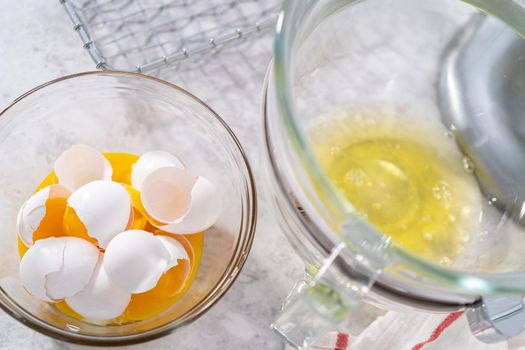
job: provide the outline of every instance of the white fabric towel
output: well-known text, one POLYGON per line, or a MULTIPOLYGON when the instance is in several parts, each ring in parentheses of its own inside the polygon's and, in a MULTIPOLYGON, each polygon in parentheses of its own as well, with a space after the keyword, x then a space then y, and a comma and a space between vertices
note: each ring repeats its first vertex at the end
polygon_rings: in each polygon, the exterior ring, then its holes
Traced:
POLYGON ((404 313, 391 311, 376 319, 368 328, 357 337, 353 337, 344 332, 332 332, 320 338, 312 344, 311 349, 320 350, 424 350, 525 350, 525 336, 516 338, 511 341, 497 344, 485 344, 476 339, 471 333, 465 316, 460 312, 449 314, 438 314, 404 313))
POLYGON ((374 349, 409 350, 464 350, 468 349, 479 350, 509 350, 507 343, 493 344, 485 344, 476 339, 471 333, 465 316, 461 313, 455 313, 448 315, 443 315, 412 313, 388 312, 373 322, 361 335, 354 339, 350 339, 348 350, 370 350, 374 349))
MULTIPOLYGON (((331 332, 314 341, 309 349, 316 350, 525 350, 525 333, 506 342, 495 344, 485 344, 476 339, 472 334, 465 316, 460 312, 449 314, 404 313, 391 311, 373 321, 368 328, 358 336, 354 337, 345 332, 331 332)), ((286 349, 293 349, 287 345, 286 349)))

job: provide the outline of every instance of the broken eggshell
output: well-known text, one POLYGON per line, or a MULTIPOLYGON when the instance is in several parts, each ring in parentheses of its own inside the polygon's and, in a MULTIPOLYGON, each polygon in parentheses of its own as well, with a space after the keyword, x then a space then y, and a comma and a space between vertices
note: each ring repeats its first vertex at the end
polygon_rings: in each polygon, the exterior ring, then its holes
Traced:
POLYGON ((172 267, 178 265, 178 259, 190 260, 183 246, 177 241, 169 237, 157 236, 149 232, 140 230, 128 230, 117 235, 108 245, 104 255, 104 268, 110 279, 117 287, 126 292, 131 293, 143 293, 155 287, 163 274, 172 267))
POLYGON ((191 205, 191 190, 198 179, 187 171, 175 168, 160 168, 151 173, 144 181, 140 191, 141 201, 146 211, 156 222, 163 223, 170 223, 178 220, 189 212, 191 205))
POLYGON ((191 191, 191 205, 189 210, 185 216, 179 220, 163 226, 156 226, 161 230, 172 233, 186 234, 190 234, 204 231, 213 225, 218 219, 222 208, 222 204, 220 196, 214 184, 204 177, 199 176, 191 191))
POLYGON ((166 271, 173 267, 178 265, 178 260, 184 260, 191 261, 184 247, 180 242, 175 239, 168 236, 156 236, 163 245, 170 255, 170 259, 167 264, 166 271))
POLYGON ((73 192, 84 185, 97 180, 111 180, 113 170, 108 160, 97 150, 85 145, 79 144, 71 147, 62 153, 55 162, 54 170, 59 182, 73 192))
POLYGON ((85 228, 87 235, 92 238, 96 239, 100 247, 105 248, 113 237, 127 228, 130 222, 132 213, 131 201, 128 193, 123 186, 115 182, 103 180, 99 180, 86 184, 73 193, 67 200, 68 206, 66 210, 66 216, 71 215, 67 211, 71 208, 85 228))
POLYGON ((181 159, 171 153, 161 150, 157 150, 148 152, 141 156, 132 166, 131 183, 134 188, 140 190, 146 177, 154 171, 161 168, 170 167, 184 170, 185 167, 181 159))
POLYGON ((52 237, 39 240, 27 251, 20 263, 20 277, 23 285, 29 293, 42 300, 50 302, 55 302, 66 297, 72 296, 83 289, 89 281, 93 272, 98 259, 99 251, 94 245, 80 238, 72 237, 52 237))
POLYGON ((51 198, 68 198, 71 193, 67 188, 61 185, 55 184, 44 188, 37 192, 24 203, 20 209, 17 218, 17 226, 18 234, 23 243, 28 247, 34 243, 33 239, 33 235, 44 219, 46 214, 46 201, 51 198))
POLYGON ((88 283, 81 291, 74 295, 65 299, 67 305, 76 312, 87 319, 98 320, 106 320, 115 318, 121 315, 125 310, 131 299, 131 295, 117 288, 110 280, 103 266, 104 255, 99 253, 98 261, 91 277, 88 283))
POLYGON ((204 231, 216 222, 221 210, 221 198, 215 185, 203 176, 196 177, 183 170, 172 168, 162 168, 153 172, 145 179, 141 189, 141 201, 148 215, 153 219, 152 224, 164 231, 176 234, 190 234, 204 231))
POLYGON ((65 243, 65 247, 62 260, 63 260, 62 268, 58 271, 52 273, 47 276, 47 293, 52 299, 59 300, 74 295, 86 286, 90 279, 98 259, 99 251, 97 247, 83 239, 74 237, 60 237, 65 243))

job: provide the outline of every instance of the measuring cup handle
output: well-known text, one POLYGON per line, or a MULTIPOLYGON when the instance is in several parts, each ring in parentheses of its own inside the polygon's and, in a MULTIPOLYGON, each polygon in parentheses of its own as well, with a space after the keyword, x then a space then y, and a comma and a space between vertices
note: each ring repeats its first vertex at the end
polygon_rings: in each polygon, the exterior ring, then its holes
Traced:
MULTIPOLYGON (((288 343, 298 349, 306 349, 317 338, 331 331, 340 331, 343 326, 347 326, 346 321, 350 319, 354 311, 358 310, 362 311, 367 308, 377 309, 363 302, 363 296, 369 291, 369 286, 357 281, 352 280, 345 276, 333 262, 337 256, 347 245, 343 245, 334 249, 310 282, 305 280, 297 282, 283 305, 280 315, 272 325, 273 330, 281 336, 288 343)), ((343 329, 356 336, 355 330, 343 329)))
POLYGON ((309 286, 305 281, 299 281, 295 286, 285 302, 279 316, 272 325, 272 329, 277 333, 289 344, 298 349, 306 349, 311 343, 315 339, 331 331, 338 330, 339 325, 346 319, 350 312, 351 306, 346 300, 344 301, 338 293, 328 286, 317 282, 309 286))

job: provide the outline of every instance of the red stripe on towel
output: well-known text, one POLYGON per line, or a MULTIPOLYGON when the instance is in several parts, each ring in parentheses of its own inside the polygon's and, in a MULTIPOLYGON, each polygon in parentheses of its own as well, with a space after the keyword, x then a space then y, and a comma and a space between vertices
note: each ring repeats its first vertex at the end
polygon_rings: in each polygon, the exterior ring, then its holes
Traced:
POLYGON ((464 313, 464 311, 460 311, 449 314, 437 327, 436 327, 428 339, 422 342, 415 345, 411 350, 420 350, 426 345, 438 339, 441 334, 464 313))
POLYGON ((349 344, 349 335, 346 333, 338 332, 337 337, 336 344, 334 350, 347 350, 347 348, 349 344))

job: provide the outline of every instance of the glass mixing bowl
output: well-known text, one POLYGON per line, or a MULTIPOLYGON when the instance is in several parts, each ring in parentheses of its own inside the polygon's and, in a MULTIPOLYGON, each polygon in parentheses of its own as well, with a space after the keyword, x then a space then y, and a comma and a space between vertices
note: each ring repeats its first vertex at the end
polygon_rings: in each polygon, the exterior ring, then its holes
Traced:
POLYGON ((97 345, 120 345, 140 342, 162 336, 190 323, 209 309, 230 287, 239 273, 248 255, 253 239, 256 222, 257 202, 254 180, 246 157, 241 146, 233 133, 222 119, 204 103, 188 92, 174 85, 158 79, 136 74, 117 72, 88 72, 60 78, 35 88, 17 99, 0 114, 0 217, 3 223, 0 233, 1 241, 0 266, 0 306, 13 317, 37 331, 70 342, 97 345), (27 293, 22 286, 18 274, 19 261, 15 223, 18 209, 52 167, 53 162, 62 151, 77 143, 85 144, 105 152, 125 152, 140 154, 150 150, 161 149, 180 155, 192 172, 205 175, 218 185, 222 192, 223 210, 216 224, 206 232, 201 264, 193 284, 182 299, 165 311, 149 319, 131 324, 114 326, 98 326, 74 319, 60 312, 51 305, 41 302, 27 293))
POLYGON ((263 110, 270 189, 283 230, 305 262, 307 269, 307 286, 299 284, 274 328, 297 346, 322 331, 327 323, 336 324, 348 318, 362 300, 381 307, 445 312, 466 309, 473 332, 486 342, 498 341, 521 332, 525 319, 522 296, 525 292, 525 233, 523 227, 525 189, 523 184, 525 125, 523 121, 525 40, 515 31, 523 31, 525 7, 516 1, 502 1, 495 5, 492 1, 426 0, 326 0, 296 1, 286 0, 278 22, 273 63, 267 75, 263 110), (328 175, 316 148, 318 141, 359 137, 359 129, 340 122, 342 116, 349 115, 368 125, 388 125, 394 137, 411 134, 416 120, 439 138, 448 139, 458 157, 451 158, 461 170, 470 173, 476 194, 468 204, 476 206, 484 214, 475 217, 461 250, 450 252, 452 259, 432 260, 407 250, 359 214, 353 202, 342 194, 328 175))

